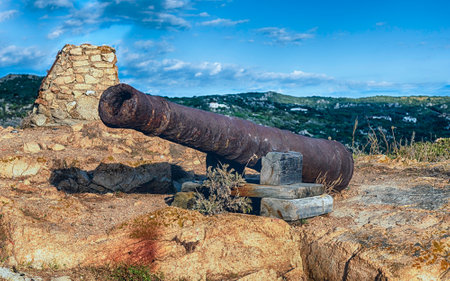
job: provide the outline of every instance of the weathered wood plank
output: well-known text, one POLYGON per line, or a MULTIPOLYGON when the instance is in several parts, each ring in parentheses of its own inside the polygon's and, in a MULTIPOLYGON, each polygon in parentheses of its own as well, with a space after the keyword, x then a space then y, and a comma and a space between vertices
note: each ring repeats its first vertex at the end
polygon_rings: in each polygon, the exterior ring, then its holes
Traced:
POLYGON ((279 186, 267 185, 247 184, 232 191, 232 195, 237 196, 235 195, 239 194, 239 196, 252 197, 263 198, 267 197, 271 198, 288 199, 295 199, 316 196, 320 195, 324 193, 324 188, 322 184, 300 183, 296 183, 298 184, 284 185, 279 186))

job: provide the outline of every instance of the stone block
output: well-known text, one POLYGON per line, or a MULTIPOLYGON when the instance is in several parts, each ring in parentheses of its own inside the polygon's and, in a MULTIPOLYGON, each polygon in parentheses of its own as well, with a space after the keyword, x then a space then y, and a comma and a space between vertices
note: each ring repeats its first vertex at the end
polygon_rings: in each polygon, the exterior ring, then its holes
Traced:
POLYGON ((260 212, 261 216, 279 218, 288 221, 295 221, 300 219, 313 217, 329 213, 333 210, 333 198, 329 195, 321 195, 312 197, 297 199, 285 200, 287 199, 267 198, 263 198, 261 201, 261 210, 260 212))
POLYGON ((201 183, 197 182, 188 181, 183 183, 182 182, 181 188, 181 192, 192 192, 199 191, 202 185, 201 183))
POLYGON ((91 88, 93 86, 86 84, 78 83, 74 85, 74 89, 77 90, 87 90, 91 88))
MULTIPOLYGON (((102 70, 97 70, 99 69, 92 68, 90 71, 90 73, 93 77, 98 78, 102 77, 104 73, 103 72, 102 70)), ((113 69, 106 69, 107 71, 111 70, 114 71, 113 69)), ((114 73, 116 73, 115 71, 114 73)))
POLYGON ((33 123, 38 126, 42 126, 46 123, 47 119, 47 117, 45 115, 41 114, 37 114, 35 115, 31 118, 32 122, 33 123))
POLYGON ((112 67, 112 64, 108 63, 100 62, 95 62, 94 65, 95 67, 100 68, 108 68, 112 67))
POLYGON ((84 81, 85 79, 85 83, 90 84, 96 84, 100 81, 99 80, 88 74, 86 74, 84 78, 85 78, 84 81))
POLYGON ((73 66, 75 67, 84 66, 88 66, 89 64, 89 62, 84 60, 82 61, 73 61, 73 66))
POLYGON ((68 102, 66 105, 66 109, 68 113, 69 112, 73 109, 74 109, 77 103, 75 102, 77 101, 70 101, 72 102, 68 102))
POLYGON ((69 51, 70 54, 73 55, 77 56, 78 55, 82 55, 82 48, 78 47, 76 48, 74 48, 69 51))
POLYGON ((269 152, 266 156, 262 158, 262 166, 260 176, 260 183, 263 185, 280 185, 298 183, 302 182, 302 154, 297 152, 269 152))
POLYGON ((113 53, 105 53, 103 54, 102 55, 102 59, 105 61, 109 62, 113 62, 115 58, 115 54, 113 53))
POLYGON ((232 195, 236 195, 238 194, 241 196, 257 198, 264 198, 293 199, 297 199, 302 198, 322 195, 324 192, 324 187, 322 184, 302 183, 297 183, 297 184, 277 186, 269 185, 265 185, 247 184, 232 191, 232 195))
POLYGON ((93 62, 97 62, 101 61, 101 56, 97 54, 98 55, 92 55, 90 58, 91 61, 93 62))
POLYGON ((88 56, 84 55, 79 55, 81 56, 73 56, 70 58, 74 61, 83 61, 88 60, 88 56))
POLYGON ((88 73, 90 68, 87 66, 83 67, 79 67, 74 70, 75 73, 88 73))

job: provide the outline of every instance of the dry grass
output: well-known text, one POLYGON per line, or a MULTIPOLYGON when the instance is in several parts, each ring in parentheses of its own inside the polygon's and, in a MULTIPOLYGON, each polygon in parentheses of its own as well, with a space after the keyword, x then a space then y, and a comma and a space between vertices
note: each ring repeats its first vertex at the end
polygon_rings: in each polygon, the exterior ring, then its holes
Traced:
POLYGON ((238 212, 249 213, 252 209, 250 199, 237 195, 233 197, 231 191, 243 185, 245 181, 243 177, 232 169, 228 169, 228 165, 224 164, 213 169, 208 166, 207 175, 207 179, 203 183, 203 188, 207 191, 207 195, 197 191, 193 209, 198 211, 203 214, 208 215, 212 215, 227 212, 238 212))
POLYGON ((335 180, 331 181, 327 179, 327 172, 323 174, 321 173, 320 172, 314 183, 321 184, 324 186, 324 192, 327 194, 331 194, 329 195, 336 193, 341 191, 337 191, 334 188, 342 183, 343 179, 342 175, 341 175, 335 180))
POLYGON ((415 160, 421 162, 436 162, 450 160, 450 138, 440 138, 433 142, 415 142, 415 132, 412 132, 410 139, 403 139, 397 140, 395 134, 395 127, 392 125, 390 135, 383 128, 379 127, 375 129, 369 126, 369 131, 366 138, 366 143, 360 146, 355 144, 355 135, 358 124, 358 119, 355 120, 352 137, 352 150, 355 155, 361 155, 365 154, 374 155, 384 154, 392 158, 403 158, 411 160, 415 160))

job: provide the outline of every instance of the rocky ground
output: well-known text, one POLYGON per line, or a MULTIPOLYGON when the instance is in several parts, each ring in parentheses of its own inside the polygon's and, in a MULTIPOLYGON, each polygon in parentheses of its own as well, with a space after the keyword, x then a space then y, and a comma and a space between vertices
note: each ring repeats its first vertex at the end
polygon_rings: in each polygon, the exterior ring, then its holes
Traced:
POLYGON ((179 189, 181 183, 205 173, 204 154, 185 147, 129 130, 108 129, 98 121, 69 127, 26 129, 0 128, 0 206, 1 214, 0 243, 0 276, 8 280, 25 280, 26 276, 48 280, 110 280, 112 267, 122 264, 150 264, 154 272, 163 272, 167 280, 315 280, 445 280, 450 278, 449 267, 450 240, 449 235, 450 162, 432 163, 419 163, 403 160, 391 160, 384 156, 360 157, 356 159, 355 175, 348 189, 334 195, 335 205, 331 214, 289 224, 281 220, 247 215, 231 214, 207 217, 195 212, 167 206, 172 193, 179 189))

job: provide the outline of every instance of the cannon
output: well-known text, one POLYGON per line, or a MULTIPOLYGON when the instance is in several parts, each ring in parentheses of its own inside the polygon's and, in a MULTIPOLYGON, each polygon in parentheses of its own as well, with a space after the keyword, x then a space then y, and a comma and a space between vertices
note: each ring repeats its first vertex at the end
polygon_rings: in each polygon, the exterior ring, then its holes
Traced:
POLYGON ((303 156, 302 181, 308 183, 315 182, 318 177, 324 177, 326 182, 333 183, 336 190, 341 190, 347 186, 353 174, 353 160, 352 155, 340 142, 329 140, 312 138, 295 134, 288 131, 256 124, 250 121, 187 107, 168 101, 162 97, 147 95, 124 83, 110 87, 104 91, 99 102, 99 115, 104 124, 113 128, 127 128, 134 129, 148 135, 155 136, 196 149, 203 152, 207 153, 206 165, 213 165, 219 162, 229 164, 238 171, 242 171, 246 166, 260 172, 261 166, 261 158, 269 152, 284 152, 293 151, 300 152, 303 156))

